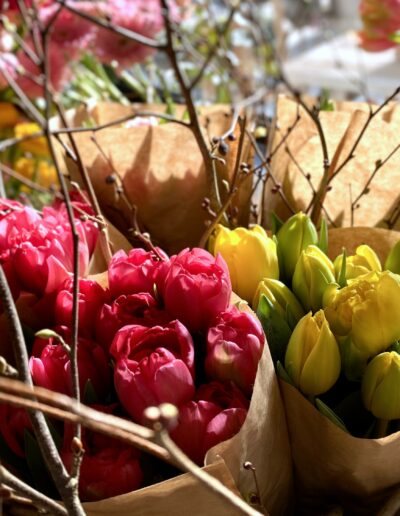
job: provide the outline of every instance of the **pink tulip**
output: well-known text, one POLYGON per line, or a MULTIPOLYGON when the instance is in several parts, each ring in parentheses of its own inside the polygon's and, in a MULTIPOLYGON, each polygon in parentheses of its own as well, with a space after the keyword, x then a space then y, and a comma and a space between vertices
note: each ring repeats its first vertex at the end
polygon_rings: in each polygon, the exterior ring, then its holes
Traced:
MULTIPOLYGON (((116 298, 121 295, 135 294, 146 292, 152 294, 154 293, 154 289, 156 273, 162 262, 153 252, 148 252, 142 249, 132 249, 128 255, 122 250, 117 252, 113 257, 109 265, 108 272, 109 284, 112 297, 116 298)), ((167 260, 167 256, 162 251, 157 249, 161 256, 167 260)))
POLYGON ((171 432, 171 437, 184 452, 195 462, 199 465, 203 465, 205 455, 209 449, 217 444, 234 436, 240 429, 247 415, 247 411, 243 408, 235 408, 223 409, 214 403, 200 400, 199 402, 191 401, 180 407, 179 412, 178 425, 171 432))
MULTIPOLYGON (((80 278, 79 283, 78 306, 79 304, 79 334, 90 337, 94 335, 95 331, 95 324, 98 315, 103 305, 108 299, 108 292, 101 287, 96 281, 80 278)), ((73 280, 69 278, 58 293, 55 304, 55 321, 57 325, 63 325, 68 327, 72 327, 73 307, 73 280)))
POLYGON ((112 344, 110 351, 116 361, 114 373, 114 382, 119 399, 127 412, 137 421, 141 421, 144 409, 150 406, 168 402, 178 406, 192 398, 194 393, 193 375, 194 371, 194 355, 193 342, 190 335, 184 326, 176 320, 165 327, 156 326, 151 328, 139 326, 126 326, 118 332, 112 344))
POLYGON ((249 402, 240 389, 232 382, 228 382, 210 381, 212 382, 200 386, 195 395, 195 401, 208 401, 213 403, 224 409, 233 408, 242 408, 248 410, 249 402))
MULTIPOLYGON (((40 296, 44 293, 55 292, 70 275, 74 268, 73 251, 73 242, 70 225, 66 220, 55 220, 54 223, 47 218, 42 220, 33 230, 19 235, 20 242, 12 250, 12 257, 14 268, 23 288, 40 296)), ((77 224, 77 229, 79 236, 79 272, 83 277, 87 271, 90 256, 89 249, 84 228, 81 224, 77 224)))
POLYGON ((140 294, 121 295, 111 304, 104 304, 100 312, 96 322, 96 339, 104 348, 108 350, 118 330, 128 325, 154 326, 159 325, 163 326, 168 324, 171 320, 171 316, 164 311, 159 309, 156 300, 148 293, 142 293, 140 294))
MULTIPOLYGON (((32 377, 35 384, 63 394, 72 395, 71 362, 67 352, 55 337, 47 340, 36 338, 33 347, 32 356, 29 361, 32 377)), ((78 364, 80 389, 83 396, 88 381, 90 381, 96 394, 99 399, 104 399, 109 392, 110 382, 110 371, 107 356, 99 345, 87 339, 79 338, 78 343, 78 364)), ((71 341, 71 333, 66 327, 56 327, 55 331, 62 336, 68 345, 71 341)))
POLYGON ((217 315, 228 307, 232 291, 228 268, 220 254, 216 258, 203 249, 195 248, 191 250, 185 249, 176 256, 172 257, 169 265, 163 264, 160 269, 158 281, 160 285, 160 289, 167 311, 182 322, 193 332, 207 329, 217 315))
POLYGON ((205 364, 206 372, 210 377, 223 381, 231 380, 248 395, 251 394, 257 370, 258 364, 262 354, 264 343, 264 336, 262 328, 258 320, 251 314, 239 311, 236 307, 232 307, 217 318, 215 325, 209 329, 207 337, 207 354, 205 364))

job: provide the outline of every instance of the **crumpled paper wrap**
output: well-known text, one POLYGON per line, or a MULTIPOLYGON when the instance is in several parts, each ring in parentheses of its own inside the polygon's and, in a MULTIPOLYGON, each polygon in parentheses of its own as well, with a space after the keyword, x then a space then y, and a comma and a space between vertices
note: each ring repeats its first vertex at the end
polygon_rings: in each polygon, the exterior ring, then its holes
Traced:
MULTIPOLYGON (((272 149, 276 148, 296 119, 298 112, 301 118, 274 156, 271 165, 271 170, 277 182, 281 183, 284 194, 295 211, 305 211, 312 199, 313 193, 304 174, 309 174, 315 189, 319 186, 323 172, 323 158, 321 144, 315 124, 304 110, 294 100, 281 95, 277 108, 277 120, 280 128, 275 133, 272 149), (294 157, 295 161, 288 154, 286 146, 294 157)), ((324 206, 336 226, 351 226, 351 203, 363 189, 372 173, 378 160, 384 160, 394 149, 399 142, 400 122, 400 105, 391 102, 371 122, 355 152, 355 156, 331 182, 332 189, 327 193, 324 206)), ((387 227, 386 221, 400 201, 400 192, 397 186, 400 181, 400 149, 391 158, 376 174, 370 185, 370 192, 359 200, 360 207, 354 211, 354 225, 387 227)), ((338 164, 342 163, 352 147, 369 115, 369 105, 365 103, 347 102, 337 102, 333 112, 320 111, 320 119, 326 138, 330 161, 336 160, 338 164)), ((271 191, 272 181, 266 187, 264 202, 264 220, 269 223, 270 215, 273 211, 285 221, 291 214, 280 195, 271 191)), ((400 228, 399 219, 393 229, 400 228)))
MULTIPOLYGON (((378 439, 363 439, 354 437, 344 432, 316 409, 298 390, 284 381, 279 381, 285 408, 293 457, 296 492, 296 514, 313 515, 325 514, 334 506, 340 506, 345 514, 358 515, 377 515, 385 500, 400 486, 400 432, 378 439)), ((373 246, 380 258, 384 260, 389 250, 400 238, 400 233, 376 228, 340 228, 329 231, 329 255, 333 259, 344 246, 351 254, 359 244, 366 243, 373 246)), ((397 512, 388 512, 386 516, 394 516, 397 512)))
MULTIPOLYGON (((201 153, 191 130, 177 123, 161 123, 155 126, 126 127, 122 124, 97 131, 96 138, 107 159, 102 154, 92 140, 93 132, 84 132, 74 135, 82 160, 88 171, 104 213, 124 233, 131 226, 132 214, 115 192, 115 186, 105 181, 115 169, 122 179, 127 196, 131 204, 135 205, 142 228, 150 233, 154 242, 170 253, 174 253, 188 246, 196 246, 205 230, 205 220, 209 217, 202 207, 203 199, 211 197, 210 185, 206 177, 201 153)), ((70 126, 80 126, 88 123, 102 125, 138 111, 165 111, 167 107, 158 105, 141 105, 125 106, 107 103, 101 103, 90 109, 80 109, 69 115, 70 126)), ((199 109, 199 117, 207 141, 214 136, 220 137, 229 128, 231 121, 231 108, 225 105, 216 105, 199 109)), ((248 221, 252 184, 251 173, 233 200, 232 207, 237 207, 239 224, 244 224, 248 221)), ((227 141, 230 150, 226 156, 226 166, 216 164, 220 185, 223 179, 228 180, 232 177, 238 146, 238 138, 234 141, 227 141)), ((80 183, 79 174, 71 160, 67 159, 66 163, 72 179, 80 183)), ((250 142, 246 139, 243 151, 242 161, 246 161, 250 155, 250 142)), ((184 106, 176 106, 176 117, 182 117, 185 110, 184 106)), ((69 140, 64 136, 64 142, 69 140)))

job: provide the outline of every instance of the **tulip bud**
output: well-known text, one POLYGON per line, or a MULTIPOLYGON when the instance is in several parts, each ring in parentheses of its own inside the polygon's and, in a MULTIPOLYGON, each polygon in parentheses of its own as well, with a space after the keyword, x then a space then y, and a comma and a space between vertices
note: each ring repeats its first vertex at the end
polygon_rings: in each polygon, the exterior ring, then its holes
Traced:
MULTIPOLYGON (((382 269, 380 261, 374 250, 367 245, 361 245, 357 247, 355 255, 346 257, 346 279, 349 280, 368 273, 372 271, 381 271, 382 269)), ((334 260, 334 266, 336 279, 338 280, 342 266, 343 258, 343 254, 341 254, 334 260)))
POLYGON ((382 272, 373 272, 355 279, 348 286, 338 290, 337 285, 332 284, 326 289, 323 300, 325 315, 335 336, 351 336, 352 342, 363 357, 368 358, 386 350, 389 345, 400 338, 400 320, 398 316, 398 307, 400 303, 400 276, 387 271, 382 272))
POLYGON ((232 307, 218 316, 213 327, 209 328, 207 336, 207 354, 205 362, 205 369, 208 376, 223 381, 232 381, 247 394, 251 394, 256 375, 258 364, 262 354, 264 343, 264 335, 260 323, 256 317, 246 312, 240 312, 236 307, 232 307))
POLYGON ((298 260, 302 251, 310 245, 316 245, 318 242, 318 236, 317 231, 309 216, 301 212, 299 212, 287 220, 277 233, 278 247, 279 265, 282 277, 289 282, 292 277, 298 260))
POLYGON ((306 395, 315 396, 328 391, 336 382, 340 374, 341 364, 339 347, 322 310, 312 316, 311 311, 301 319, 295 328, 289 342, 285 358, 285 369, 295 385, 306 395))
POLYGON ((393 351, 382 353, 376 356, 367 366, 362 382, 362 396, 365 407, 377 418, 385 420, 389 420, 400 419, 400 398, 398 394, 400 389, 400 355, 393 351))
POLYGON ((290 289, 283 283, 278 280, 267 278, 260 282, 253 300, 253 308, 255 311, 258 307, 261 295, 265 295, 279 315, 289 323, 293 322, 297 323, 305 314, 301 305, 290 289))
POLYGON ((165 309, 173 316, 183 323, 190 331, 195 332, 205 330, 211 325, 217 315, 228 307, 232 291, 231 282, 227 265, 219 253, 215 258, 202 248, 184 249, 177 255, 171 258, 170 263, 164 263, 160 269, 157 279, 160 293, 164 301, 165 309))
POLYGON ((390 252, 386 260, 385 265, 385 270, 389 270, 394 273, 399 274, 400 274, 400 239, 393 247, 390 252))
POLYGON ((213 250, 214 254, 220 253, 227 263, 230 273, 233 291, 250 303, 253 299, 256 290, 260 281, 265 278, 279 279, 279 271, 277 254, 275 241, 270 238, 261 226, 256 225, 250 229, 246 229, 241 227, 231 230, 220 225, 213 244, 213 250))
POLYGON ((296 266, 293 277, 293 292, 301 302, 304 308, 308 310, 316 311, 322 307, 323 294, 328 285, 335 282, 333 263, 329 259, 317 246, 311 245, 302 251, 296 266))

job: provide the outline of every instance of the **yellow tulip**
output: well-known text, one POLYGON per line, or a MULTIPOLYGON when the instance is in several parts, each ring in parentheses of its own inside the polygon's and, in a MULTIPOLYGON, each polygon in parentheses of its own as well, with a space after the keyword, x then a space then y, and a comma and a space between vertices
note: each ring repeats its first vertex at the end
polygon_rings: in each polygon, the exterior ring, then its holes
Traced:
POLYGON ((373 272, 355 279, 347 286, 340 290, 337 285, 329 285, 325 292, 323 302, 325 309, 325 313, 334 334, 338 336, 351 336, 352 342, 363 357, 368 358, 384 351, 394 342, 400 338, 400 319, 399 315, 400 297, 400 276, 387 271, 382 272, 373 272))
POLYGON ((0 129, 8 128, 10 127, 14 127, 17 123, 20 117, 19 113, 13 104, 6 102, 0 102, 0 129))
POLYGON ((293 276, 292 287, 294 293, 301 302, 303 306, 306 310, 316 311, 322 307, 323 294, 328 285, 335 282, 334 271, 333 265, 329 258, 315 245, 310 245, 302 252, 297 263, 293 276))
POLYGON ((277 234, 279 259, 279 263, 282 277, 289 281, 292 277, 298 260, 302 251, 310 245, 316 245, 318 241, 318 235, 316 229, 309 216, 301 212, 299 212, 288 219, 279 230, 277 234))
POLYGON ((364 374, 362 382, 362 397, 365 407, 377 418, 385 420, 389 420, 400 419, 400 355, 393 351, 379 354, 369 363, 364 374))
MULTIPOLYGON (((28 139, 20 143, 19 146, 20 149, 25 152, 29 152, 35 155, 45 156, 49 156, 49 150, 47 141, 45 137, 41 136, 33 139, 28 139)), ((37 124, 33 123, 24 122, 16 125, 14 130, 15 134, 15 137, 19 138, 40 132, 40 128, 37 124)))
POLYGON ((279 269, 275 242, 269 237, 261 226, 255 226, 250 229, 240 228, 230 230, 220 225, 217 229, 216 235, 213 241, 213 252, 215 256, 219 252, 225 260, 228 266, 231 278, 233 291, 241 297, 251 303, 259 283, 262 279, 267 278, 279 279, 279 269))
POLYGON ((298 322, 304 315, 304 311, 300 303, 290 289, 283 283, 278 280, 269 278, 266 278, 260 282, 254 297, 252 306, 254 310, 257 310, 261 295, 265 295, 281 316, 286 320, 287 310, 289 309, 295 321, 298 322))
POLYGON ((295 386, 306 395, 315 396, 326 392, 334 385, 340 375, 341 361, 339 347, 326 319, 322 309, 313 316, 311 312, 304 316, 296 326, 289 341, 285 357, 285 369, 295 386))
MULTIPOLYGON (((374 250, 367 245, 361 245, 357 247, 355 255, 349 256, 346 259, 346 279, 350 280, 373 271, 381 271, 382 269, 380 261, 374 250)), ((343 253, 335 259, 334 264, 336 279, 339 279, 343 258, 343 253)))

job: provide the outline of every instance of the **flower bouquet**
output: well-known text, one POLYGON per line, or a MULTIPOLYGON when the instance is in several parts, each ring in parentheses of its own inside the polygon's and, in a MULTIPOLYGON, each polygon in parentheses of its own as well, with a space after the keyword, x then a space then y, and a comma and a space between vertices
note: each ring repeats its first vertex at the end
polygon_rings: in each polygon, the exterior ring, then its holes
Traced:
MULTIPOLYGON (((1 200, 1 264, 11 288, 20 319, 24 326, 29 355, 29 368, 33 384, 63 395, 73 396, 78 386, 83 403, 95 409, 100 416, 116 415, 139 424, 147 424, 149 407, 178 407, 179 412, 168 424, 171 438, 195 464, 203 466, 206 453, 210 471, 233 488, 233 479, 249 500, 255 492, 273 513, 284 512, 291 485, 291 464, 283 408, 262 328, 252 311, 242 308, 241 299, 233 297, 230 276, 224 260, 201 249, 186 249, 170 258, 160 249, 119 251, 113 255, 106 272, 88 276, 90 262, 100 236, 92 210, 79 195, 72 202, 75 226, 80 238, 78 251, 80 278, 76 288, 72 277, 72 234, 64 228, 68 224, 66 206, 60 201, 40 213, 15 201, 1 200), (76 329, 78 385, 74 384, 71 357, 76 329), (260 471, 259 486, 255 486, 252 474, 243 467, 247 460, 260 471), (78 289, 78 324, 74 324, 74 288, 78 289), (271 439, 272 428, 278 423, 281 431, 271 439), (260 409, 266 417, 259 421, 260 409)), ((174 510, 182 511, 200 497, 197 514, 201 514, 205 491, 186 476, 156 484, 176 474, 177 470, 117 440, 83 428, 77 442, 73 424, 50 418, 49 424, 65 468, 70 469, 80 449, 84 450, 79 479, 79 493, 82 501, 91 502, 87 507, 88 514, 96 514, 106 507, 130 512, 139 504, 168 495, 174 510), (151 486, 132 493, 142 486, 151 486)), ((1 403, 0 410, 3 461, 22 478, 52 496, 57 492, 43 460, 26 410, 1 403)), ((13 367, 11 343, 13 337, 4 312, 1 353, 13 367)), ((231 513, 229 507, 217 505, 215 514, 231 513)))
POLYGON ((397 313, 400 300, 399 233, 377 228, 343 228, 330 230, 328 247, 328 233, 323 225, 319 236, 309 217, 299 212, 282 224, 275 218, 275 234, 272 239, 258 226, 250 230, 218 228, 210 244, 211 249, 226 259, 236 291, 251 302, 263 325, 280 382, 289 430, 293 458, 296 495, 296 512, 303 514, 320 514, 338 507, 353 514, 376 514, 391 494, 397 490, 400 474, 396 459, 400 447, 399 421, 400 358, 398 346, 400 335, 397 313), (249 259, 253 265, 252 270, 244 272, 249 259))

